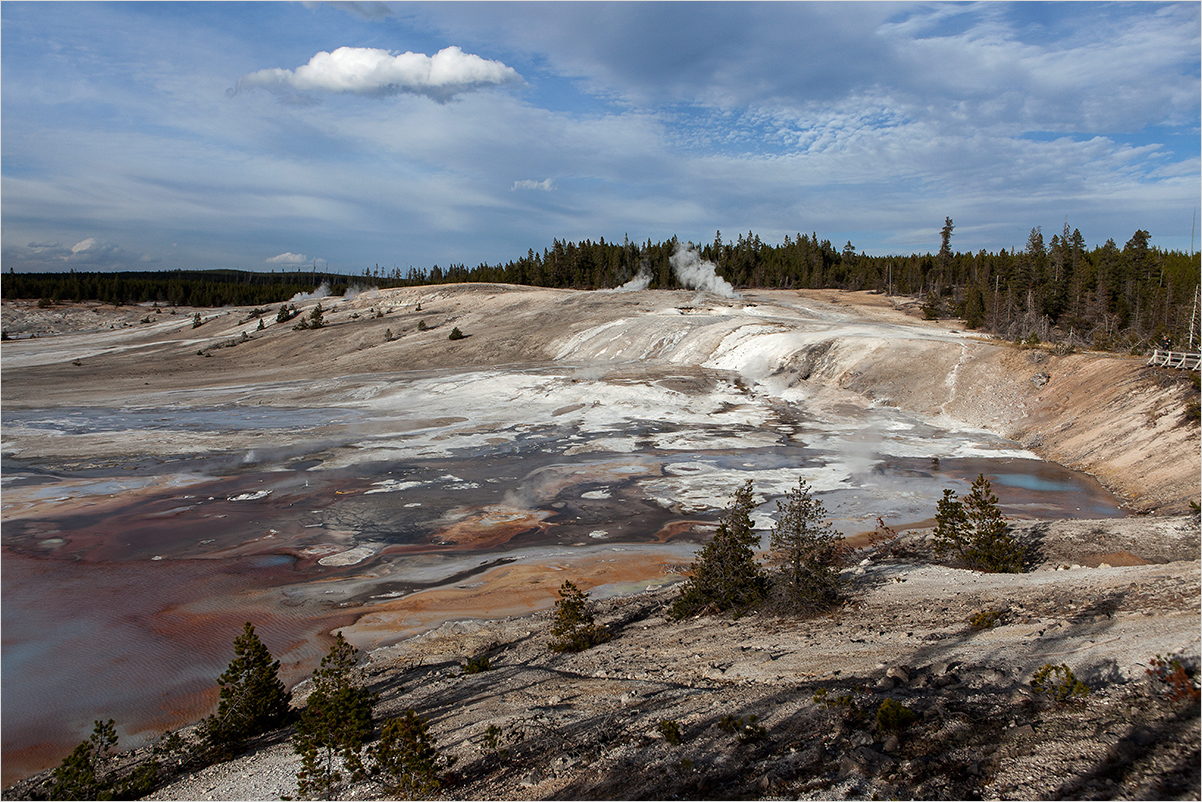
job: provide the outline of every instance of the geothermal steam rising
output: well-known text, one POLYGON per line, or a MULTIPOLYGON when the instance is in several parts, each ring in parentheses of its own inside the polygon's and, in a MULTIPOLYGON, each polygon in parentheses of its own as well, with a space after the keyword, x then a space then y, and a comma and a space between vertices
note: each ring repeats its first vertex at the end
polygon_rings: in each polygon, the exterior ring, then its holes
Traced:
MULTIPOLYGON (((716 274, 716 268, 714 264, 701 258, 698 252, 690 246, 679 244, 669 261, 677 280, 685 287, 734 299, 740 297, 731 284, 716 274)), ((654 277, 645 263, 634 278, 612 291, 616 292, 629 292, 646 290, 654 277)))
MULTIPOLYGON (((323 282, 314 292, 299 292, 290 298, 288 303, 295 303, 322 299, 333 295, 329 282, 323 282)), ((361 295, 371 299, 378 296, 378 287, 368 287, 358 284, 350 284, 342 296, 344 300, 349 301, 361 295)))
POLYGON ((627 282, 619 287, 615 288, 612 292, 633 292, 645 290, 647 289, 653 277, 646 265, 642 264, 637 275, 627 282))
POLYGON ((289 299, 289 303, 295 303, 324 298, 331 296, 331 289, 328 282, 323 282, 314 292, 299 292, 295 294, 289 299))
POLYGON ((677 280, 686 287, 712 293, 728 298, 736 298, 740 297, 731 284, 715 273, 715 264, 701 259, 699 254, 692 247, 678 244, 670 262, 677 280))

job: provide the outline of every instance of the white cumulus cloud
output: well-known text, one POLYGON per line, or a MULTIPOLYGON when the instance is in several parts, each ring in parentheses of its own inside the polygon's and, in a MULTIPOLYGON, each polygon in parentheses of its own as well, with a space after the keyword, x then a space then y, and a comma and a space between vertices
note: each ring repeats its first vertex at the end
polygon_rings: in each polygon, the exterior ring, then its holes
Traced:
POLYGON ((364 96, 382 97, 405 93, 423 95, 441 103, 449 101, 456 95, 487 87, 519 82, 522 78, 515 70, 498 61, 463 52, 459 47, 449 46, 431 56, 409 52, 397 54, 381 49, 357 47, 341 47, 331 52, 318 52, 308 63, 293 70, 276 68, 261 70, 242 76, 232 94, 259 87, 288 98, 316 92, 353 94, 364 96))
POLYGON ((533 190, 552 191, 554 187, 553 181, 550 177, 542 181, 536 181, 529 179, 515 181, 512 190, 533 190))
POLYGON ((301 254, 297 254, 290 252, 285 252, 269 258, 264 263, 276 265, 295 265, 309 263, 311 257, 301 254))

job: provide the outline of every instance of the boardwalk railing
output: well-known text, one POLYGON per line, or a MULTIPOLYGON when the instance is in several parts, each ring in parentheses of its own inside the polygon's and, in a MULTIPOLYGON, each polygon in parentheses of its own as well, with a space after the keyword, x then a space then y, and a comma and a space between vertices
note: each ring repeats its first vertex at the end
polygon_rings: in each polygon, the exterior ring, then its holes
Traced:
POLYGON ((1152 354, 1147 364, 1151 366, 1168 367, 1191 370, 1199 370, 1202 363, 1202 355, 1198 352, 1181 352, 1157 349, 1152 354))

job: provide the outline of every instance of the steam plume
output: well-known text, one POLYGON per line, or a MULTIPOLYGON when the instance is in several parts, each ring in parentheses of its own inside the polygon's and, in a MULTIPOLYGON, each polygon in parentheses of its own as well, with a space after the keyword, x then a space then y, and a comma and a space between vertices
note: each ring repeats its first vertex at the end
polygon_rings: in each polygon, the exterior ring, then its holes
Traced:
POLYGON ((690 245, 678 244, 676 250, 669 260, 677 280, 686 287, 730 298, 740 297, 731 284, 715 273, 715 264, 701 259, 697 251, 690 245))
POLYGON ((289 303, 295 303, 324 298, 331 295, 331 289, 328 282, 323 282, 314 292, 301 292, 296 294, 289 299, 289 303))
POLYGON ((646 265, 642 265, 636 275, 631 280, 611 291, 615 292, 633 292, 645 290, 647 289, 653 277, 646 265))
POLYGON ((378 288, 373 286, 365 286, 357 284, 350 284, 343 294, 344 300, 349 301, 361 296, 372 300, 378 296, 378 288))

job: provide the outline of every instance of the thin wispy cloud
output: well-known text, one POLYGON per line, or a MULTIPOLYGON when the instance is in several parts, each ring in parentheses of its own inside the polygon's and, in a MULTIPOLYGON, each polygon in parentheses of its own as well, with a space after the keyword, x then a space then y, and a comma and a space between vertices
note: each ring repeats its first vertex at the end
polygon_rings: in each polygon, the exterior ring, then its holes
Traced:
POLYGON ((298 254, 290 252, 285 252, 269 258, 265 260, 266 264, 273 265, 296 266, 294 265, 306 264, 312 261, 309 257, 303 254, 298 254))
POLYGON ((313 56, 308 63, 293 70, 277 68, 264 69, 243 76, 232 90, 231 95, 257 88, 285 96, 327 93, 380 97, 402 94, 423 95, 441 103, 446 102, 458 95, 484 88, 520 82, 521 77, 515 70, 498 61, 485 59, 452 46, 443 49, 431 56, 410 52, 395 54, 382 49, 344 46, 330 52, 322 51, 313 56))
POLYGON ((541 181, 537 181, 530 179, 519 180, 514 182, 512 190, 531 190, 552 191, 554 188, 554 182, 550 177, 541 181))
POLYGON ((323 2, 315 2, 311 0, 304 0, 303 5, 309 8, 316 8, 324 5, 366 20, 381 20, 396 14, 387 2, 355 2, 351 0, 327 0, 323 2))

